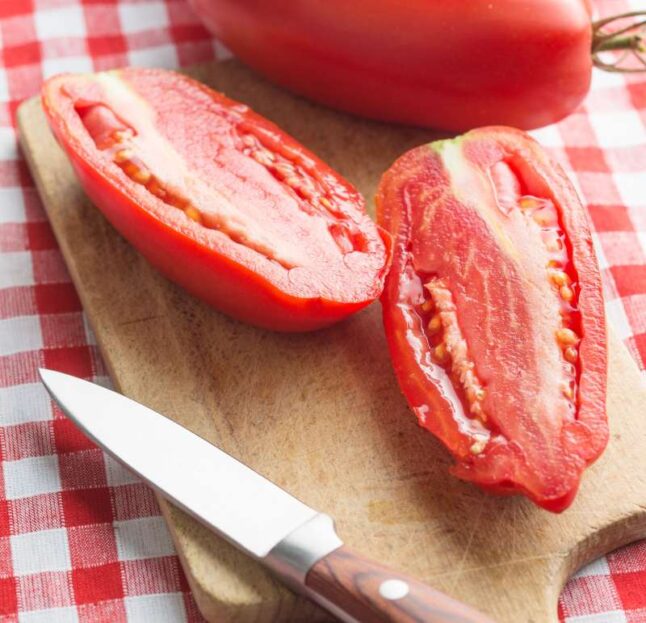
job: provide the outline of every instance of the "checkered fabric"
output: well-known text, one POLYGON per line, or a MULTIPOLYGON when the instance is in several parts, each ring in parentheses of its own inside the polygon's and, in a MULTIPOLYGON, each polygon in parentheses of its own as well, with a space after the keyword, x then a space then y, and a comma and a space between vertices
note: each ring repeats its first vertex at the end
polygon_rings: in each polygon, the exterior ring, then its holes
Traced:
MULTIPOLYGON (((126 65, 174 67, 216 58, 220 50, 182 0, 0 0, 0 621, 32 623, 201 621, 151 491, 89 442, 52 405, 36 377, 36 368, 41 365, 109 384, 104 367, 23 159, 17 150, 14 127, 16 107, 24 99, 36 94, 43 79, 58 72, 99 70, 126 65)), ((562 123, 533 133, 570 172, 588 204, 595 230, 595 242, 603 274, 609 320, 643 369, 646 357, 646 78, 596 73, 592 92, 583 106, 562 123)), ((561 597, 560 618, 571 623, 646 622, 646 542, 627 547, 598 560, 572 578, 561 597)), ((625 1, 608 0, 599 8, 601 14, 616 13, 631 6, 625 1)), ((631 3, 633 8, 646 8, 643 0, 631 3)))

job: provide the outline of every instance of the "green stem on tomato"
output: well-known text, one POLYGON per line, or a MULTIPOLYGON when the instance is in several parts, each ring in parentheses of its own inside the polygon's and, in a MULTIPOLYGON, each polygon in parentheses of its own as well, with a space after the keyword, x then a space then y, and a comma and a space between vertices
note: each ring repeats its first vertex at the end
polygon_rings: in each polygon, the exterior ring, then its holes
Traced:
POLYGON ((629 73, 646 71, 646 19, 637 20, 617 30, 609 32, 603 29, 614 22, 630 18, 646 18, 646 11, 634 11, 598 20, 592 24, 593 37, 592 42, 592 59, 595 66, 606 71, 629 73), (609 51, 624 51, 622 55, 609 62, 600 58, 600 53, 609 51), (633 59, 633 66, 623 64, 626 59, 633 59))

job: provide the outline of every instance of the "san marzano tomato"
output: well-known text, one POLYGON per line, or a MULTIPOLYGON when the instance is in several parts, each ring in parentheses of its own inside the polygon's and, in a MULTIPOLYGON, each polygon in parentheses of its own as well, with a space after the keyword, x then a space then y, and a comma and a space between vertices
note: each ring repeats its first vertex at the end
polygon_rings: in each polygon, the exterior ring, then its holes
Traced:
POLYGON ((167 71, 127 69, 90 75, 62 75, 48 81, 43 90, 45 110, 54 133, 66 151, 87 194, 116 228, 161 272, 213 306, 246 321, 277 330, 305 330, 325 326, 361 308, 380 295, 388 262, 388 250, 377 228, 365 212, 363 199, 349 183, 273 124, 234 101, 182 75, 167 71))
POLYGON ((590 10, 586 0, 324 0, 189 0, 206 25, 243 61, 283 86, 328 105, 376 119, 462 131, 486 124, 506 124, 526 129, 552 123, 570 113, 579 104, 589 88, 592 67, 590 10))
POLYGON ((438 435, 456 458, 455 474, 501 493, 521 492, 548 510, 561 511, 573 501, 583 469, 598 457, 607 443, 608 433, 605 411, 606 365, 606 337, 601 285, 586 214, 564 172, 548 159, 537 143, 518 130, 486 127, 450 141, 442 141, 414 149, 401 157, 383 177, 377 197, 379 222, 394 236, 394 259, 382 298, 385 325, 397 378, 421 425, 438 435))

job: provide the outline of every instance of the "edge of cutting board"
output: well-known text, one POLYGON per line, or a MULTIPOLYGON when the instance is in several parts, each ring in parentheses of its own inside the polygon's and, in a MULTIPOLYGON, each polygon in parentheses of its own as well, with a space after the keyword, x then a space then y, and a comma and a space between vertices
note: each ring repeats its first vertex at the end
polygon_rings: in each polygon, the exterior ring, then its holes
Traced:
MULTIPOLYGON (((612 437, 606 453, 587 472, 575 504, 561 516, 551 515, 518 498, 494 498, 446 474, 450 459, 434 439, 417 428, 398 391, 389 364, 377 305, 333 328, 304 336, 282 336, 243 326, 207 308, 158 275, 107 223, 82 194, 65 158, 48 131, 38 99, 23 103, 18 112, 20 141, 68 267, 116 386, 124 393, 164 413, 258 469, 312 505, 337 516, 339 534, 352 547, 422 579, 505 622, 556 621, 556 600, 570 572, 601 554, 646 535, 646 428, 643 424, 646 390, 639 371, 623 345, 611 335, 608 404, 612 437), (328 455, 313 446, 319 438, 328 455), (309 478, 316 478, 317 488, 306 486, 309 478), (283 380, 293 374, 292 386, 283 380), (245 388, 235 388, 241 378, 245 388)), ((378 176, 399 153, 432 137, 428 132, 364 121, 312 105, 269 85, 235 61, 191 69, 192 75, 246 102, 287 129, 355 183, 366 197, 372 197, 378 176)), ((160 503, 200 609, 213 622, 325 621, 330 616, 289 592, 258 565, 162 499, 160 503)))

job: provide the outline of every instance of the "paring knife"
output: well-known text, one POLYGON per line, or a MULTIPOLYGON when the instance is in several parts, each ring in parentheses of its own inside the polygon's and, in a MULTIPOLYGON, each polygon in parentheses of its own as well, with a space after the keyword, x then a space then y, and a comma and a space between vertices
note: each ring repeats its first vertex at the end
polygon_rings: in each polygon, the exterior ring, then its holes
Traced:
POLYGON ((348 549, 336 534, 332 518, 309 507, 237 460, 171 420, 122 395, 81 379, 55 371, 39 369, 41 379, 52 397, 66 414, 86 435, 179 507, 270 569, 289 587, 315 601, 343 622, 377 622, 492 623, 489 618, 414 579, 392 571, 348 549))

